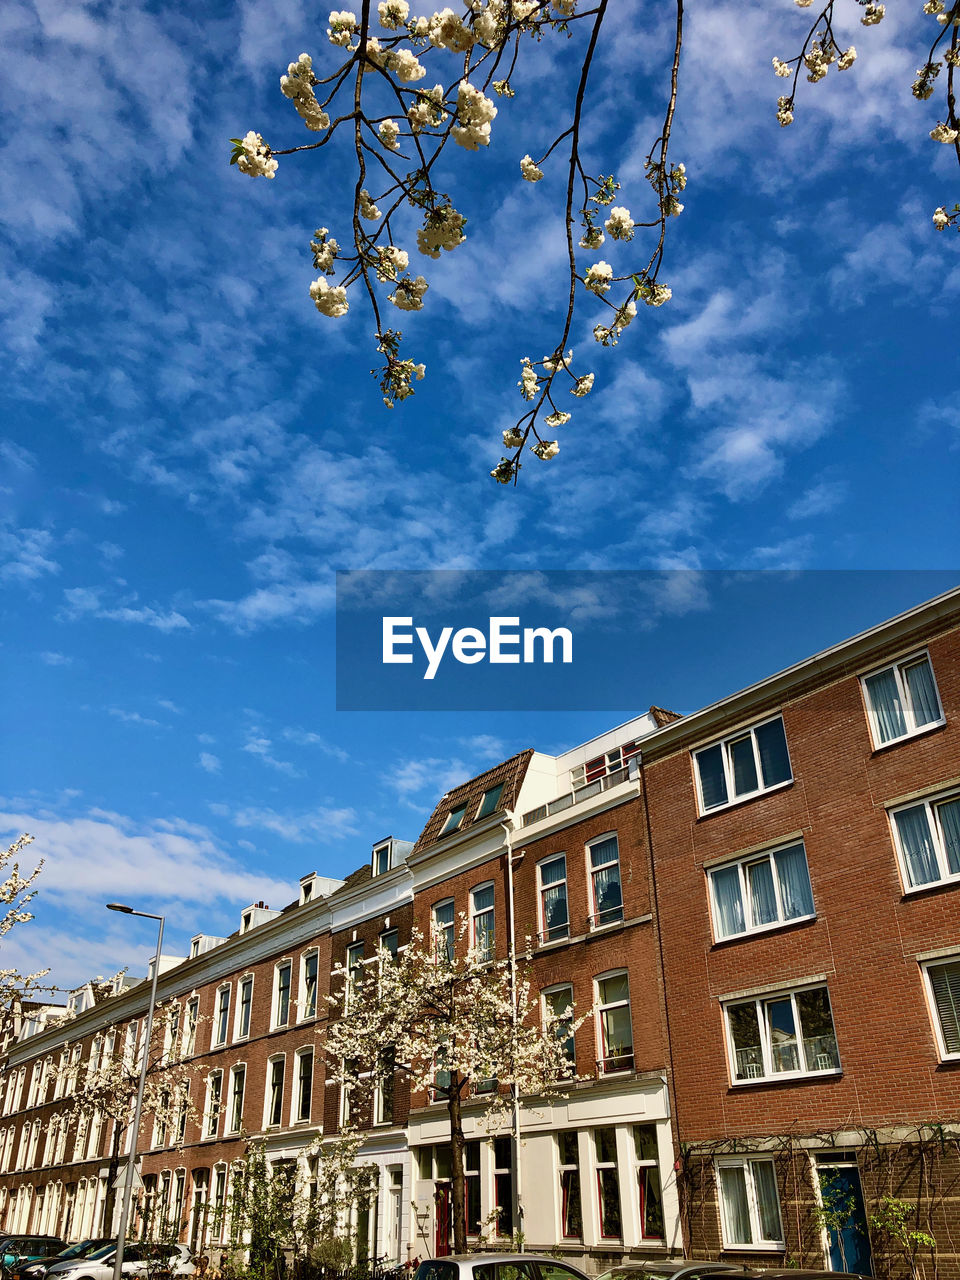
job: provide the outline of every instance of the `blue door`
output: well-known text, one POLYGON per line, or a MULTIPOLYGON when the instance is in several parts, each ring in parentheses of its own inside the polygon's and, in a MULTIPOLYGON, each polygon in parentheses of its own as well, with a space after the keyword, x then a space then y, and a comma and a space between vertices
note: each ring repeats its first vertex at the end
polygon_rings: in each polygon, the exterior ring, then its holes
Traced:
POLYGON ((872 1268, 868 1229, 861 1185, 857 1165, 850 1163, 827 1164, 817 1161, 822 1203, 825 1208, 841 1213, 846 1209, 848 1213, 845 1225, 828 1229, 830 1270, 856 1273, 867 1276, 872 1275, 872 1268))

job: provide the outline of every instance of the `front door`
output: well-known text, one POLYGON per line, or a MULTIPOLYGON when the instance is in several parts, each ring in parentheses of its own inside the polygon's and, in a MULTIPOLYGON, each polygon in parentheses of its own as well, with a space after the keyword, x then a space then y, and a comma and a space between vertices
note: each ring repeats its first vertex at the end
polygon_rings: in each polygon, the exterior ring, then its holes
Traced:
POLYGON ((435 1257, 442 1257, 451 1254, 450 1234, 451 1230, 451 1183, 437 1182, 435 1194, 436 1216, 435 1257))
POLYGON ((834 1271, 873 1275, 867 1221, 858 1167, 855 1162, 827 1155, 818 1157, 816 1161, 824 1229, 828 1243, 829 1267, 834 1271))

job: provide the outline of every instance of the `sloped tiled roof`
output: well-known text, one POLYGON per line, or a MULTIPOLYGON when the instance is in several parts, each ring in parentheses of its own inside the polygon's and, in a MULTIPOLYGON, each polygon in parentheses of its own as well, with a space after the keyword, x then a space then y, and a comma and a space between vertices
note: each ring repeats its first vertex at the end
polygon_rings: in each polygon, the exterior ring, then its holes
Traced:
POLYGON ((474 822, 484 793, 503 782, 503 789, 497 810, 513 809, 534 749, 529 748, 514 756, 448 792, 439 802, 415 844, 413 852, 417 853, 437 840, 452 810, 466 805, 466 817, 459 830, 465 830, 474 822))
POLYGON ((661 728, 668 724, 683 718, 681 714, 661 708, 657 706, 651 705, 649 709, 649 713, 653 718, 658 728, 661 728))

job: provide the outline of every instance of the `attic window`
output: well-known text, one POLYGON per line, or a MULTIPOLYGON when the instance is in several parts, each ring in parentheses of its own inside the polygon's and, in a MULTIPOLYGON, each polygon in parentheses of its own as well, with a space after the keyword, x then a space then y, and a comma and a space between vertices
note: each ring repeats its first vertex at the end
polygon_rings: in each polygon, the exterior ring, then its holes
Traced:
POLYGON ((199 938, 196 938, 191 941, 190 956, 192 958, 196 957, 199 953, 199 938))
POLYGON ((448 817, 447 821, 440 834, 443 835, 450 833, 460 828, 466 813, 467 805, 464 803, 451 810, 448 817))
POLYGON ((305 903, 311 899, 313 885, 312 881, 307 881, 302 888, 302 902, 305 903))
POLYGON ((245 912, 242 917, 242 926, 244 930, 250 929, 252 918, 252 912, 245 912))
POLYGON ((500 806, 500 799, 505 785, 502 783, 485 791, 477 815, 478 819, 484 818, 497 811, 500 806))
POLYGON ((381 875, 390 869, 390 843, 374 848, 373 855, 373 876, 381 875))

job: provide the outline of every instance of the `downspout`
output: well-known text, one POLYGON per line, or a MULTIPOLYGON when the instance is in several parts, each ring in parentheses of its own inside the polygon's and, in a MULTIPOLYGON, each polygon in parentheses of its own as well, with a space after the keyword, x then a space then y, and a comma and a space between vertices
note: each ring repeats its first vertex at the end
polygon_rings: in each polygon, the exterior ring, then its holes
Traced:
MULTIPOLYGON (((514 857, 512 839, 514 828, 514 815, 508 810, 500 824, 504 830, 507 855, 508 924, 508 956, 512 1026, 515 1039, 517 1023, 517 982, 514 889, 514 857)), ((514 1235, 517 1252, 523 1252, 524 1241, 520 1151, 521 1129, 520 1106, 515 1077, 511 1084, 511 1127, 513 1206, 514 1235)), ((519 854, 520 860, 525 855, 522 849, 519 854)))

